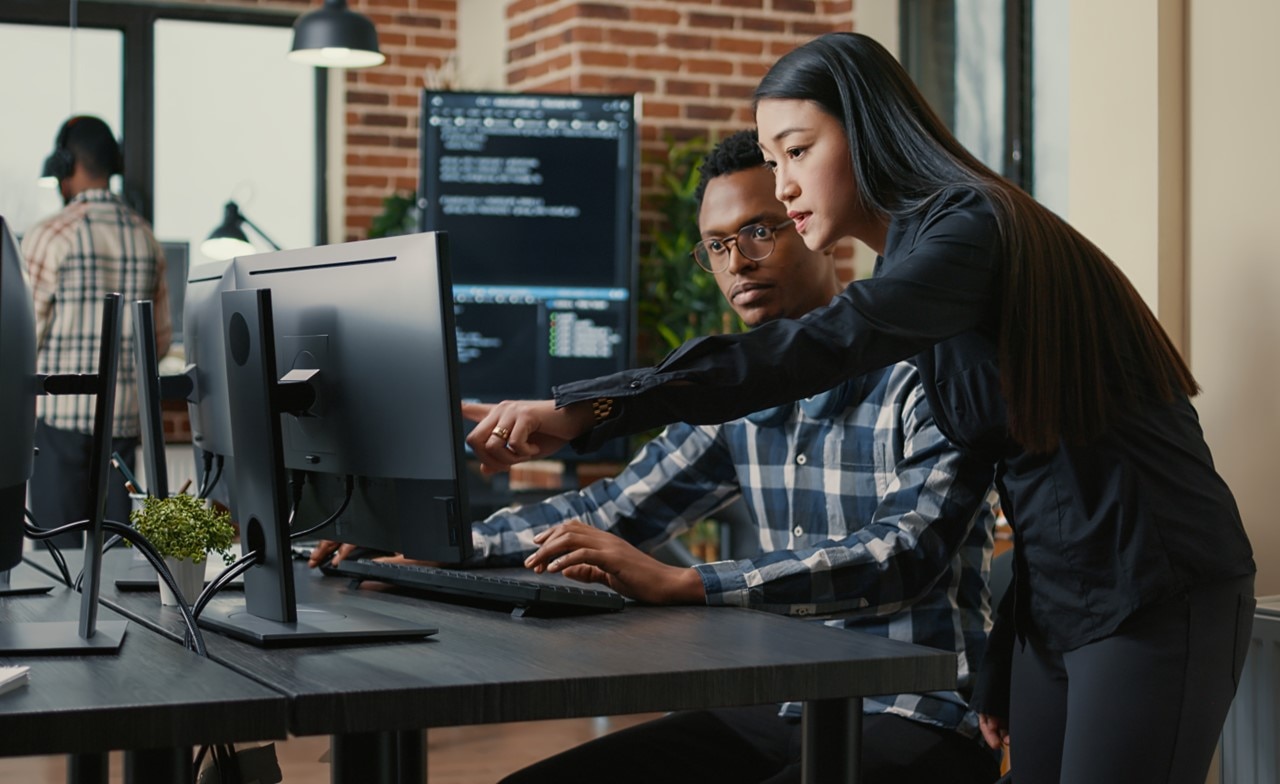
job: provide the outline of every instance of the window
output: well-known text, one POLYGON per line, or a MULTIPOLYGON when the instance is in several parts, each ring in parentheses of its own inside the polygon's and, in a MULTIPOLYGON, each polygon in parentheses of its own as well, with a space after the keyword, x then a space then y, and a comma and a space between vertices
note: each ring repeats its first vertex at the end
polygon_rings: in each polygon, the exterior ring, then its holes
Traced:
POLYGON ((901 0, 902 62, 934 108, 962 142, 984 162, 1025 189, 1050 208, 1065 216, 1067 198, 1067 40, 1062 31, 1068 29, 1068 5, 1054 0, 901 0))
MULTIPOLYGON (((159 238, 190 242, 192 265, 205 261, 197 246, 222 219, 224 202, 235 199, 244 214, 283 247, 305 247, 316 244, 315 213, 311 208, 317 189, 314 79, 311 71, 285 59, 291 40, 291 29, 181 20, 159 20, 155 26, 155 176, 154 227, 159 238)), ((249 240, 265 251, 270 248, 248 229, 249 240)))
POLYGON ((57 189, 37 185, 43 162, 52 151, 61 124, 72 114, 93 114, 102 118, 119 136, 122 125, 122 34, 113 30, 79 29, 75 30, 0 23, 0 113, 4 127, 0 149, 0 213, 18 234, 63 206, 57 189))
POLYGON ((55 191, 39 191, 34 182, 62 121, 72 113, 94 113, 106 120, 123 142, 126 171, 119 189, 133 206, 152 220, 161 239, 191 241, 195 263, 197 243, 220 221, 224 202, 235 198, 248 216, 283 246, 309 246, 325 241, 324 157, 326 76, 322 70, 302 67, 286 61, 294 15, 260 11, 133 3, 81 3, 74 27, 66 3, 8 3, 0 12, 0 95, 7 124, 0 151, 0 211, 19 231, 62 206, 55 191))

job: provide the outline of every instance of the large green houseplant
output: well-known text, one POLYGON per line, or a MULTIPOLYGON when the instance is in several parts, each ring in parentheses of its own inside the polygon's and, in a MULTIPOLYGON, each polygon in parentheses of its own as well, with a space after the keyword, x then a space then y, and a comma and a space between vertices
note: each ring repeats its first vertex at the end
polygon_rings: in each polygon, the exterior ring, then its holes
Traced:
MULTIPOLYGON (((146 497, 140 507, 131 512, 130 519, 135 529, 146 538, 158 553, 163 556, 187 602, 194 601, 203 586, 206 561, 210 554, 218 554, 227 565, 234 560, 230 550, 236 533, 227 512, 214 509, 205 502, 188 494, 178 494, 168 498, 146 497)), ((177 604, 165 581, 159 580, 162 604, 177 604)))

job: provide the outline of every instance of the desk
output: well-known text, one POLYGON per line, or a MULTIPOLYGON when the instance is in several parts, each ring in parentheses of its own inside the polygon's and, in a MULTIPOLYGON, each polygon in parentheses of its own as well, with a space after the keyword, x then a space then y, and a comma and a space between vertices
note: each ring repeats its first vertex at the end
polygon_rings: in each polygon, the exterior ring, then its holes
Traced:
MULTIPOLYGON (((111 750, 126 750, 126 777, 130 782, 169 781, 181 773, 188 782, 192 777, 192 745, 286 738, 287 734, 287 702, 280 694, 196 654, 136 623, 130 625, 118 654, 52 655, 0 658, 0 665, 29 665, 30 683, 0 696, 0 756, 71 754, 69 780, 86 782, 107 780, 105 754, 111 750)), ((0 623, 77 619, 81 594, 60 586, 47 595, 0 598, 0 623)), ((119 616, 104 607, 99 620, 120 620, 119 616)))
MULTIPOLYGON (((327 577, 296 563, 298 601, 350 608, 366 605, 381 613, 439 627, 439 635, 421 641, 265 650, 218 634, 205 633, 209 657, 289 697, 289 731, 296 735, 334 735, 334 782, 370 780, 367 755, 389 753, 393 733, 400 744, 399 778, 388 773, 381 781, 423 781, 421 729, 433 727, 607 715, 806 700, 806 781, 855 781, 863 695, 955 688, 955 655, 760 612, 730 609, 631 606, 619 613, 553 618, 513 617, 504 612, 422 600, 387 591, 349 588, 345 580, 327 577)), ((116 592, 110 575, 129 559, 130 553, 108 553, 101 596, 104 603, 141 624, 178 639, 183 632, 179 613, 160 606, 155 594, 116 592)))

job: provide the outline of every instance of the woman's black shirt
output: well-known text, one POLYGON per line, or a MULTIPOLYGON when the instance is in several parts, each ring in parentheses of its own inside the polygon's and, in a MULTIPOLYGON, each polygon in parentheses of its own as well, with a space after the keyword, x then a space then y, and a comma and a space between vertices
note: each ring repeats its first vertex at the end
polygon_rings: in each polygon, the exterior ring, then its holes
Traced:
POLYGON ((1251 549, 1232 494, 1216 471, 1194 409, 1183 395, 1170 403, 1153 401, 1085 446, 1062 446, 1051 454, 1029 454, 1009 439, 996 350, 1001 264, 995 217, 985 195, 959 187, 943 194, 922 214, 893 221, 875 278, 853 283, 827 306, 798 319, 773 321, 744 334, 704 338, 686 343, 656 367, 563 385, 554 390, 558 405, 602 397, 614 398, 617 415, 599 425, 577 445, 587 449, 607 439, 674 421, 714 424, 826 390, 846 378, 910 357, 919 367, 924 388, 942 432, 956 444, 994 462, 1003 509, 1014 528, 1019 629, 1035 629, 1054 649, 1069 650, 1107 635, 1137 609, 1194 586, 1255 572, 1251 549))

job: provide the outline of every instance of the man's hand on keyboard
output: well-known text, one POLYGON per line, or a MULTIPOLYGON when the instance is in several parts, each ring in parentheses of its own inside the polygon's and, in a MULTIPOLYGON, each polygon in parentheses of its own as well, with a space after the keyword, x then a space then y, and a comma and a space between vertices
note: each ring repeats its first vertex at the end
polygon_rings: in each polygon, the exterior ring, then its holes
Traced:
MULTIPOLYGON (((344 559, 350 557, 354 554, 359 557, 358 551, 364 549, 354 545, 328 540, 320 540, 314 548, 308 561, 308 567, 316 568, 330 561, 334 565, 339 564, 344 559)), ((375 560, 392 563, 413 564, 433 566, 441 566, 442 563, 410 559, 398 554, 381 556, 375 560)))
POLYGON ((626 597, 653 604, 705 603, 705 590, 699 573, 694 569, 667 565, 642 552, 619 537, 575 520, 551 527, 533 538, 539 549, 525 560, 525 566, 538 573, 546 571, 558 572, 578 581, 604 584, 626 597))

